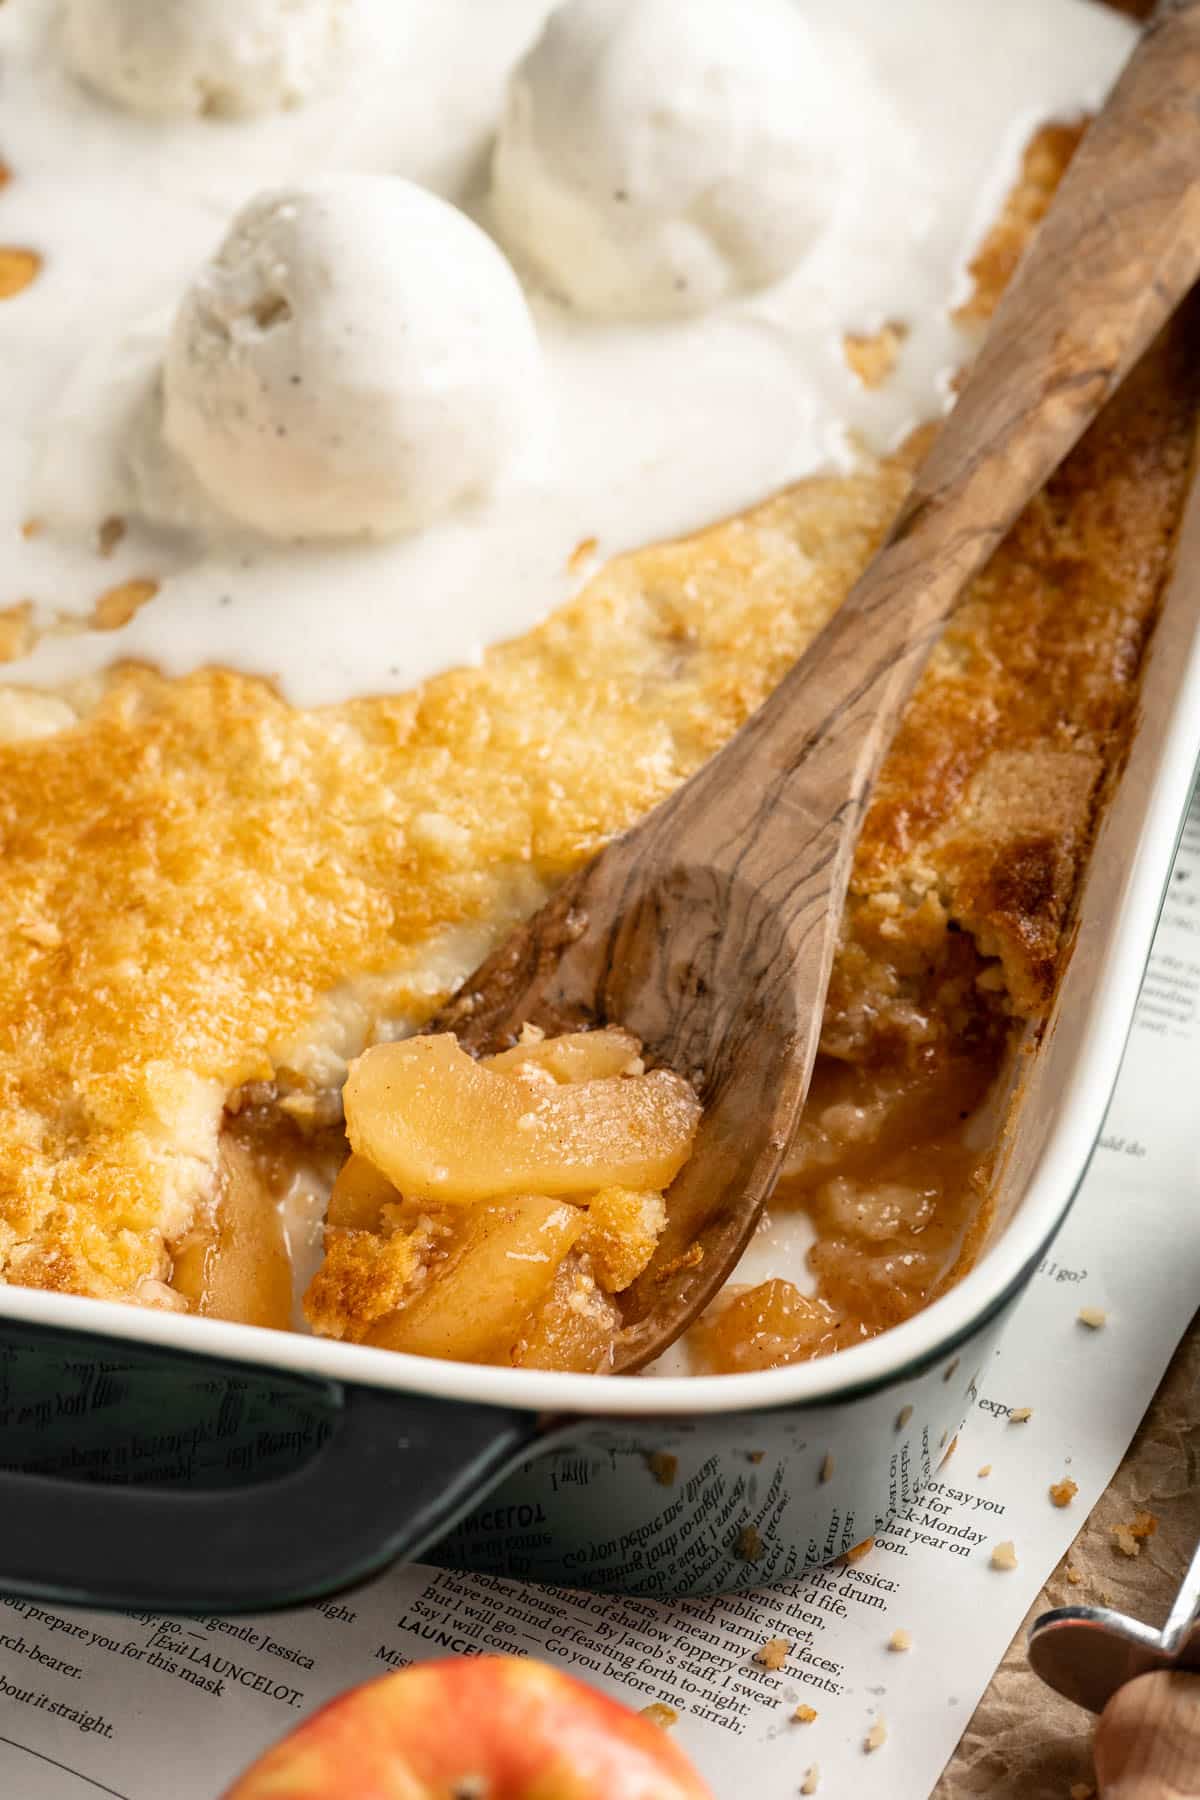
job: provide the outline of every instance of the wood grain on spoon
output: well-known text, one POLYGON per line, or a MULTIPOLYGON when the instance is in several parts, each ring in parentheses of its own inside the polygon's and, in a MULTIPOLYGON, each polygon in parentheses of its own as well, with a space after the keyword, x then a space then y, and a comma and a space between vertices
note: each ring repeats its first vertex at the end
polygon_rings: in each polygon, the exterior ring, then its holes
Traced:
POLYGON ((1095 1764, 1102 1800, 1182 1800, 1188 1796, 1200 1796, 1200 1675, 1157 1672, 1141 1676, 1121 1687, 1105 1709, 1096 1732, 1095 1764))
POLYGON ((965 586, 1082 433, 1200 273, 1200 0, 1175 0, 1157 13, 1105 108, 1080 147, 1030 253, 997 311, 989 337, 885 544, 831 621, 740 734, 673 795, 574 877, 469 979, 428 1029, 453 1031, 476 1053, 506 1047, 527 1020, 554 1031, 612 1021, 642 1038, 649 1058, 693 1078, 706 1110, 693 1156, 668 1193, 668 1224, 651 1266, 623 1298, 624 1324, 614 1366, 633 1370, 661 1352, 715 1294, 745 1245, 775 1179, 807 1090, 850 865, 871 782, 928 652, 965 586))

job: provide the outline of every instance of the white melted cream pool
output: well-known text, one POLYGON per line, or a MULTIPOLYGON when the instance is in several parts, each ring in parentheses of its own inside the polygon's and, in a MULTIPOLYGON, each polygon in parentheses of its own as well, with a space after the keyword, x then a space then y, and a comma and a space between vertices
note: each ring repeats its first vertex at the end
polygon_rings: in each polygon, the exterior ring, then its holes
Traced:
MULTIPOLYGON (((12 0, 0 10, 0 157, 12 173, 0 196, 0 243, 38 250, 45 268, 28 290, 0 305, 0 607, 31 600, 39 628, 56 627, 3 679, 49 686, 133 656, 175 674, 218 663, 273 677, 297 705, 404 688, 530 626, 578 587, 586 570, 567 566, 574 547, 594 538, 597 558, 710 522, 823 465, 851 461, 856 441, 884 449, 945 404, 948 376, 969 348, 950 316, 966 257, 1011 179, 1031 130, 1098 105, 1133 40, 1133 27, 1087 0, 841 0, 835 20, 869 70, 868 92, 848 98, 844 172, 829 226, 792 277, 697 318, 640 325, 585 321, 532 294, 556 417, 546 454, 497 496, 393 543, 289 548, 226 534, 214 542, 131 526, 108 560, 96 553, 95 527, 129 505, 120 460, 123 425, 154 373, 165 323, 190 276, 220 240, 231 211, 258 189, 328 170, 401 172, 476 212, 506 77, 551 10, 544 0, 355 0, 332 89, 292 112, 256 120, 144 121, 82 91, 61 68, 50 0, 12 0), (843 361, 843 333, 874 330, 890 319, 908 328, 895 374, 874 392, 860 386, 843 361), (120 631, 62 630, 63 619, 85 621, 101 591, 131 576, 157 580, 160 592, 120 631)), ((806 2, 823 31, 829 8, 806 2)))

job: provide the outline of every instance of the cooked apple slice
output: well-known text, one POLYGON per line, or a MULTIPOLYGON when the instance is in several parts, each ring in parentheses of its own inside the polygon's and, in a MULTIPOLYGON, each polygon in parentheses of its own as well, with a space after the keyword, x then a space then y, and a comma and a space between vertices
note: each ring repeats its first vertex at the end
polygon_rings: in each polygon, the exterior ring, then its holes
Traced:
POLYGON ((611 1364, 615 1337, 622 1320, 614 1302, 597 1285, 588 1258, 575 1251, 560 1265, 553 1284, 539 1306, 523 1326, 511 1357, 515 1366, 600 1373, 611 1364))
POLYGON ((343 1165, 333 1186, 326 1214, 326 1222, 333 1227, 372 1231, 379 1230, 384 1205, 400 1203, 401 1197, 391 1182, 365 1157, 352 1153, 343 1165))
POLYGON ((481 1205, 465 1214, 458 1244, 405 1305, 374 1324, 364 1341, 372 1345, 451 1360, 474 1362, 506 1359, 526 1320, 552 1286, 560 1265, 585 1227, 585 1215, 577 1208, 541 1195, 525 1194, 500 1203, 481 1205))
POLYGON ((483 1059, 484 1067, 519 1077, 528 1071, 551 1076, 558 1083, 571 1083, 642 1072, 640 1061, 641 1043, 632 1034, 619 1028, 610 1027, 588 1032, 569 1033, 519 1044, 511 1049, 483 1059))
POLYGON ((281 1216, 276 1198, 248 1150, 226 1135, 220 1146, 220 1184, 210 1215, 198 1223, 176 1251, 171 1285, 188 1300, 193 1311, 210 1317, 289 1330, 292 1310, 292 1278, 281 1216))
POLYGON ((668 1070, 543 1087, 514 1079, 470 1058, 450 1033, 376 1045, 352 1064, 344 1095, 347 1130, 353 1148, 386 1174, 406 1198, 445 1206, 530 1193, 581 1197, 606 1186, 662 1191, 689 1155, 701 1111, 690 1084, 668 1070))

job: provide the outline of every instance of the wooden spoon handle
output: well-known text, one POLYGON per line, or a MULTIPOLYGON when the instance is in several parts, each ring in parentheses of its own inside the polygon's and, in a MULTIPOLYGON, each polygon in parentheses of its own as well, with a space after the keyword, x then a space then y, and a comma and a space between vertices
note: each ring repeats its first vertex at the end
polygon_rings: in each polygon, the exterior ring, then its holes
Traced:
POLYGON ((1200 1676, 1158 1672, 1141 1676, 1121 1687, 1106 1707, 1098 1726, 1095 1744, 1095 1764, 1102 1800, 1182 1800, 1188 1796, 1200 1796, 1200 1676))
MULTIPOLYGON (((834 617, 743 731, 663 808, 654 822, 655 853, 682 862, 710 857, 714 838, 725 845, 723 862, 759 884, 808 928, 841 907, 858 816, 902 706, 933 641, 964 589, 1200 274, 1200 0, 1173 0, 1152 21, 1100 116, 1086 136, 1022 267, 997 310, 988 339, 921 469, 889 538, 834 617)), ((812 962, 796 973, 819 1000, 812 962)))

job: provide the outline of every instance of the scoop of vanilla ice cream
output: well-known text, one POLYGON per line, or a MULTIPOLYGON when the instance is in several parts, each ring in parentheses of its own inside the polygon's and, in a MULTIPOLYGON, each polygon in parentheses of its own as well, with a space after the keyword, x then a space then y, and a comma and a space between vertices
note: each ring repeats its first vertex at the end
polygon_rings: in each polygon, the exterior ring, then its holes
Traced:
POLYGON ((786 274, 804 255, 831 209, 848 111, 865 99, 853 90, 860 72, 846 46, 819 32, 791 0, 566 0, 513 74, 493 158, 491 201, 495 226, 511 250, 530 263, 551 290, 578 308, 600 314, 657 315, 704 310, 731 293, 762 286, 786 274))
POLYGON ((540 348, 520 284, 493 241, 451 205, 399 177, 347 173, 255 197, 235 218, 221 247, 184 294, 168 338, 163 374, 163 436, 224 513, 273 537, 384 536, 421 525, 461 500, 491 490, 540 438, 546 393, 540 348))
POLYGON ((326 80, 337 42, 344 0, 68 0, 62 22, 62 44, 67 63, 78 78, 118 104, 136 112, 153 115, 244 115, 293 106, 326 80))

